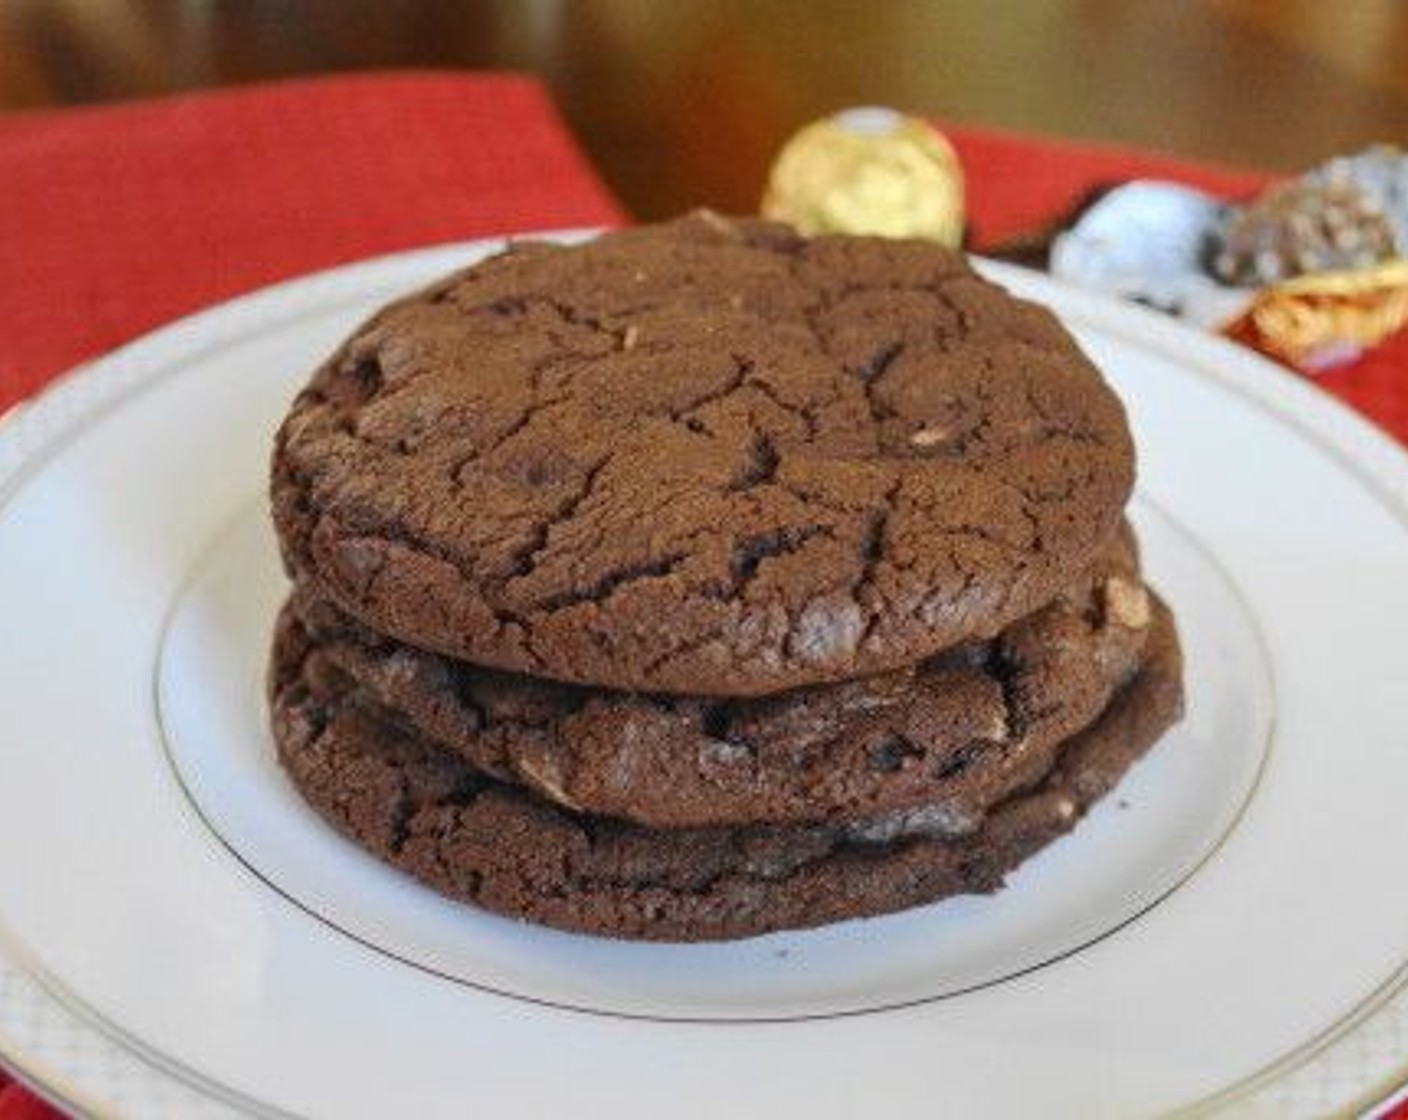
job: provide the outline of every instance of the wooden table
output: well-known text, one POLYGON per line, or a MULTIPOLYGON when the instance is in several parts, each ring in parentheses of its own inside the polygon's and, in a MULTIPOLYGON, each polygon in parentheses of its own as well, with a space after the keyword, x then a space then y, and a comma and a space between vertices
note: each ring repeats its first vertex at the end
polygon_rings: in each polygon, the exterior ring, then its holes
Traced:
POLYGON ((772 152, 802 122, 850 103, 884 103, 954 120, 1074 137, 1127 142, 1238 164, 1291 169, 1380 139, 1408 143, 1408 5, 1396 0, 1182 0, 869 0, 500 0, 7 0, 0 4, 0 109, 117 99, 288 75, 380 67, 508 67, 535 71, 545 79, 608 181, 637 216, 655 218, 701 202, 732 210, 753 209, 772 152))

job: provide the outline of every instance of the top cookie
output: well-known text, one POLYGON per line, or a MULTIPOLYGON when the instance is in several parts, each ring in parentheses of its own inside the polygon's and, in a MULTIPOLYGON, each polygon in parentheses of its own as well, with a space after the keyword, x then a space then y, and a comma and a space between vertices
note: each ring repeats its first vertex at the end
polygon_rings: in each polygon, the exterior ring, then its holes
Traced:
POLYGON ((969 639, 987 637, 1050 600, 1112 540, 1133 482, 1133 453, 1122 407, 1052 315, 975 276, 963 256, 925 243, 849 237, 802 238, 781 225, 703 213, 574 245, 520 244, 381 311, 316 372, 279 432, 273 464, 273 509, 288 564, 354 616, 388 636, 483 665, 602 687, 743 697, 897 668, 969 639))

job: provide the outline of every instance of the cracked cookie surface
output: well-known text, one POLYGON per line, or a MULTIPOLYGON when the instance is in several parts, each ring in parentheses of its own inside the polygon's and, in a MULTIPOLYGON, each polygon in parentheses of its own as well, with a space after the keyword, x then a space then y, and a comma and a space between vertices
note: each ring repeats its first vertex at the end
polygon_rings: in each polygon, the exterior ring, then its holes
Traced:
POLYGON ((1060 743, 1093 721, 1138 668, 1148 630, 1147 593, 1140 583, 1132 535, 1126 532, 1093 571, 1050 604, 986 642, 967 643, 905 670, 751 699, 717 699, 599 690, 488 670, 387 639, 348 617, 306 584, 295 589, 290 610, 316 644, 319 653, 383 706, 485 772, 570 808, 658 827, 859 821, 875 837, 922 819, 955 834, 975 829, 989 806, 1046 772, 1060 743))
POLYGON ((279 432, 273 466, 273 510, 288 564, 346 611, 383 634, 485 666, 603 687, 724 696, 755 695, 898 669, 965 640, 986 638, 1050 600, 1111 541, 1133 482, 1133 455, 1122 406, 1052 315, 978 278, 962 256, 928 244, 839 237, 806 240, 775 224, 704 214, 611 234, 577 247, 521 244, 380 312, 315 373, 279 432))
POLYGON ((1071 829, 1088 806, 1105 794, 1181 711, 1179 651, 1171 619, 1160 603, 1150 600, 1150 635, 1141 668, 1092 725, 1065 742, 1051 767, 1025 789, 996 804, 976 831, 957 838, 907 834, 881 841, 841 825, 655 830, 565 810, 518 788, 495 781, 395 718, 321 655, 296 622, 281 629, 270 678, 275 739, 286 771, 306 800, 328 822, 375 855, 448 895, 500 913, 568 929, 611 936, 673 940, 734 938, 899 910, 957 894, 996 891, 1011 868, 1071 829))

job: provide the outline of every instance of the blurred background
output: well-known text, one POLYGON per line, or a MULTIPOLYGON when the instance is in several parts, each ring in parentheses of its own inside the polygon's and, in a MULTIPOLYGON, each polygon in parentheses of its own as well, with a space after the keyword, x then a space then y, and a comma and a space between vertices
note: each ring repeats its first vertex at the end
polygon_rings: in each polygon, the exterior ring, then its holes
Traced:
POLYGON ((1241 166, 1294 170, 1378 140, 1408 143, 1408 0, 798 0, 6 0, 0 0, 0 110, 93 103, 297 75, 379 68, 512 68, 541 76, 607 181, 636 216, 653 219, 702 202, 730 210, 753 210, 772 154, 791 131, 811 119, 852 103, 882 103, 956 122, 1139 145, 1241 166))

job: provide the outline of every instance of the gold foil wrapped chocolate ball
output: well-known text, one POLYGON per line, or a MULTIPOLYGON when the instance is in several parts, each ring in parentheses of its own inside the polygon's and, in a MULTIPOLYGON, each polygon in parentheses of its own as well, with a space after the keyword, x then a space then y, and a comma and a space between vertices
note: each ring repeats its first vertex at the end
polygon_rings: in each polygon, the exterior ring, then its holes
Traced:
POLYGON ((964 189, 962 169, 956 154, 943 135, 923 121, 883 107, 852 108, 804 127, 785 144, 774 162, 761 207, 763 216, 787 222, 806 234, 840 233, 922 238, 952 247, 960 245, 964 226, 964 189))

